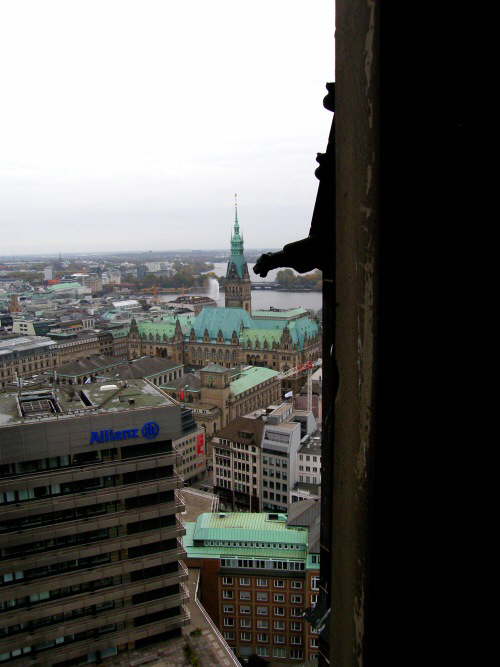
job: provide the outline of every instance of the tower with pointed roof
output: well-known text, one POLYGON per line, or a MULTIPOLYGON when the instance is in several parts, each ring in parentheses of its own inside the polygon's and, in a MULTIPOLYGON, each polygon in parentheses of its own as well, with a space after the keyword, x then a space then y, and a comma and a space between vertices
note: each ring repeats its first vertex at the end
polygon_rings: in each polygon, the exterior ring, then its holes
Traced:
POLYGON ((247 265, 244 254, 243 241, 239 226, 237 204, 237 199, 235 194, 235 219, 233 231, 231 238, 231 255, 227 267, 225 286, 225 306, 229 308, 242 308, 251 314, 251 283, 247 265))

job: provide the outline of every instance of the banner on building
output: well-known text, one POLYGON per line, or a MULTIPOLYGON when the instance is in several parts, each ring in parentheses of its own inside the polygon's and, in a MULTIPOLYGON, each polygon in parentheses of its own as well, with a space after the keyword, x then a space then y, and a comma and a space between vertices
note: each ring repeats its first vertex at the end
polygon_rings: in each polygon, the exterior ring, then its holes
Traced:
POLYGON ((200 433, 197 437, 197 454, 202 456, 205 452, 204 445, 205 447, 205 437, 204 433, 200 433))

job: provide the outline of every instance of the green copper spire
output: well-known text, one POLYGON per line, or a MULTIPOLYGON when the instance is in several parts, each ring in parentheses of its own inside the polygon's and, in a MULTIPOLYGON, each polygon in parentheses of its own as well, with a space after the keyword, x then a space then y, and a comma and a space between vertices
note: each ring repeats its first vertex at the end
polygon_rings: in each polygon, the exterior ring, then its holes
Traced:
POLYGON ((245 259, 244 254, 243 238, 240 232, 238 217, 237 200, 237 196, 235 193, 235 218, 233 231, 231 235, 231 255, 227 269, 226 277, 229 278, 233 275, 239 278, 248 278, 248 270, 245 259))
POLYGON ((231 256, 233 257, 243 255, 243 238, 240 233, 238 217, 237 202, 237 196, 235 193, 235 214, 234 231, 231 237, 231 256))
POLYGON ((237 195, 235 192, 235 219, 234 230, 235 234, 239 235, 239 224, 238 219, 237 200, 237 195))

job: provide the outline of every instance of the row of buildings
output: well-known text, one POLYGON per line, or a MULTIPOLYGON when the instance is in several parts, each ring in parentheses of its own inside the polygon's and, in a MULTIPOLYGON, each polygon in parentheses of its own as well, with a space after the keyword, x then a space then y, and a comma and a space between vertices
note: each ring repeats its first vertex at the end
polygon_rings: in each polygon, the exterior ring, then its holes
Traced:
MULTIPOLYGON (((310 660, 317 652, 317 637, 304 618, 305 611, 315 604, 318 589, 317 500, 298 501, 279 511, 203 514, 193 523, 182 525, 184 504, 180 491, 190 450, 195 462, 205 458, 205 436, 192 413, 149 380, 111 376, 86 384, 55 384, 42 389, 0 394, 0 501, 2 508, 0 533, 0 662, 59 666, 97 661, 179 636, 182 627, 189 622, 186 566, 200 568, 200 595, 203 604, 229 644, 240 657, 256 654, 283 662, 310 660)), ((271 478, 261 442, 259 479, 271 478)), ((244 460, 235 450, 234 469, 244 460)), ((251 424, 264 423, 251 418, 245 420, 251 424)), ((288 470, 281 461, 280 472, 288 470)), ((251 456, 252 449, 240 451, 251 456)))
MULTIPOLYGON (((319 581, 319 503, 321 458, 316 421, 310 411, 294 409, 292 401, 282 402, 281 372, 319 357, 320 325, 303 309, 252 311, 250 281, 236 215, 226 279, 226 307, 204 307, 198 312, 138 317, 136 303, 129 307, 130 321, 103 328, 92 312, 55 322, 46 317, 16 317, 19 329, 0 339, 0 576, 0 662, 58 667, 97 662, 179 637, 189 621, 186 566, 200 570, 200 599, 229 646, 241 660, 253 655, 279 663, 313 662, 318 651, 318 636, 305 620, 308 610, 316 604, 319 581), (220 510, 203 514, 184 525, 182 487, 206 472, 209 461, 220 510)), ((64 293, 65 287, 52 286, 54 293, 64 293)))
POLYGON ((17 378, 31 378, 58 368, 73 361, 94 356, 106 356, 118 358, 128 358, 128 347, 126 337, 117 331, 97 331, 89 329, 74 329, 62 327, 60 331, 52 331, 50 336, 27 335, 23 334, 0 337, 0 390, 15 382, 17 378))
POLYGON ((267 510, 286 513, 291 504, 305 499, 318 500, 321 492, 321 452, 319 431, 312 412, 294 409, 293 401, 256 411, 248 416, 236 419, 218 432, 211 442, 214 492, 218 495, 223 506, 244 511, 256 511, 267 510))
MULTIPOLYGON (((80 305, 79 316, 70 316, 77 308, 71 309, 71 297, 77 297, 80 290, 85 288, 85 274, 80 275, 80 282, 54 284, 48 287, 48 295, 37 295, 30 312, 12 313, 11 333, 20 336, 49 336, 56 344, 49 354, 51 358, 49 366, 53 368, 82 357, 106 354, 112 356, 135 358, 147 355, 158 356, 199 369, 213 363, 227 369, 251 365, 284 371, 320 357, 321 334, 318 322, 303 308, 287 310, 252 310, 251 285, 238 220, 236 216, 231 243, 231 255, 228 263, 225 284, 225 306, 196 309, 174 307, 166 311, 143 311, 137 300, 115 301, 109 304, 118 310, 118 319, 105 319, 106 312, 97 318, 91 303, 80 305)), ((4 384, 12 380, 15 374, 22 377, 39 368, 37 353, 37 340, 33 340, 34 345, 30 351, 11 356, 4 351, 4 384), (28 363, 22 363, 22 358, 28 356, 28 363)), ((29 340, 22 343, 26 351, 29 340)), ((0 351, 5 342, 0 338, 0 351)))

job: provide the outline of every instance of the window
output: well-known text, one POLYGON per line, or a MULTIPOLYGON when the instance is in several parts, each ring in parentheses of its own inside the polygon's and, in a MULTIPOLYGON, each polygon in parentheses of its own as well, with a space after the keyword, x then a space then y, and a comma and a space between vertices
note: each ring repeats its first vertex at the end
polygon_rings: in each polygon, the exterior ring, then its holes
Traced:
POLYGON ((279 634, 275 634, 274 637, 274 644, 284 644, 285 642, 285 635, 279 634))
POLYGON ((225 641, 226 640, 234 640, 235 638, 235 633, 233 632, 225 632, 223 633, 225 641))
POLYGON ((241 631, 240 636, 241 641, 251 641, 252 635, 252 633, 250 632, 242 632, 241 631))
POLYGON ((269 623, 267 619, 258 619, 257 622, 257 628, 262 629, 266 629, 269 627, 269 623))
POLYGON ((223 607, 223 613, 227 614, 231 614, 234 613, 234 606, 232 605, 227 605, 223 607))
POLYGON ((290 649, 290 658, 295 659, 303 659, 303 651, 300 649, 290 649))
POLYGON ((312 637, 310 641, 310 647, 313 648, 319 648, 319 643, 317 638, 316 637, 312 637))
POLYGON ((285 630, 285 621, 277 620, 275 620, 273 624, 274 629, 279 630, 285 630))
POLYGON ((251 619, 242 619, 244 618, 240 619, 240 627, 245 628, 251 628, 251 619))
POLYGON ((249 606, 244 605, 240 605, 239 610, 240 614, 250 614, 251 612, 251 607, 249 606))
POLYGON ((267 587, 268 584, 268 580, 266 579, 257 579, 257 586, 262 587, 267 587))
POLYGON ((291 639, 291 643, 295 645, 301 645, 302 643, 302 637, 299 635, 292 635, 291 639))
POLYGON ((291 609, 291 614, 289 614, 293 617, 302 617, 303 613, 302 609, 297 607, 291 609))
POLYGON ((257 649, 257 655, 263 657, 267 657, 270 655, 269 650, 267 647, 258 646, 257 649))
POLYGON ((223 599, 233 599, 233 591, 229 591, 225 590, 223 592, 223 599))
POLYGON ((240 578, 239 581, 241 586, 249 586, 250 584, 250 578, 246 578, 240 578))
POLYGON ((294 603, 302 603, 303 600, 302 595, 292 595, 291 598, 291 602, 294 603))
POLYGON ((285 600, 285 595, 283 594, 274 594, 274 601, 277 602, 284 602, 285 600))
POLYGON ((257 601, 268 601, 268 593, 266 592, 258 592, 257 591, 256 596, 257 601))
POLYGON ((273 648, 273 657, 286 657, 286 650, 287 649, 279 647, 281 648, 274 647, 276 648, 273 648))
POLYGON ((283 588, 285 587, 285 583, 284 580, 274 580, 274 587, 279 588, 283 588))
POLYGON ((285 611, 284 607, 274 607, 274 615, 277 616, 283 616, 285 615, 285 611))
POLYGON ((290 628, 292 631, 301 632, 302 630, 302 624, 301 622, 293 621, 290 624, 290 628))
POLYGON ((223 585, 233 585, 233 578, 231 577, 223 577, 223 585))
POLYGON ((257 606, 257 615, 268 615, 268 607, 264 606, 257 606))
POLYGON ((257 641, 265 643, 269 642, 268 641, 268 634, 266 633, 257 633, 257 641))
POLYGON ((302 589, 302 582, 300 581, 292 581, 291 583, 291 587, 295 589, 302 589))
POLYGON ((315 576, 311 578, 311 586, 312 590, 319 590, 319 584, 320 578, 319 576, 315 576))
POLYGON ((224 620, 223 625, 227 627, 233 627, 235 623, 233 618, 224 618, 224 620))
POLYGON ((240 600, 251 600, 251 592, 249 591, 240 591, 239 598, 240 596, 240 600))

